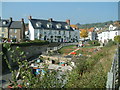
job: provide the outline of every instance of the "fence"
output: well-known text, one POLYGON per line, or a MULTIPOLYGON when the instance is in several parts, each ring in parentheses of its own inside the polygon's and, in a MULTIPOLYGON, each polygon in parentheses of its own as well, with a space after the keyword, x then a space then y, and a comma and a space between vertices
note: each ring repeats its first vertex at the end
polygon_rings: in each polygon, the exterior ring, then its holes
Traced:
POLYGON ((119 77, 119 53, 120 55, 119 50, 119 46, 118 49, 117 49, 113 59, 112 65, 110 71, 109 73, 108 71, 108 76, 107 80, 106 87, 108 90, 110 89, 111 90, 111 88, 118 89, 120 89, 119 84, 120 80, 119 82, 120 75, 119 77))
POLYGON ((45 53, 51 50, 51 51, 55 51, 60 49, 65 46, 73 45, 77 45, 79 43, 63 43, 58 46, 54 47, 48 47, 46 52, 43 53, 45 53))

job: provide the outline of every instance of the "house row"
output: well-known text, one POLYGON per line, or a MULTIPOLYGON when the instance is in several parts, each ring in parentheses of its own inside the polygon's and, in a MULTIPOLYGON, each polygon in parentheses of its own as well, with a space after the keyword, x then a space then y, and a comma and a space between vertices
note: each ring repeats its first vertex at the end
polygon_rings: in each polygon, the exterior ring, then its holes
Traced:
MULTIPOLYGON (((91 29, 86 29, 87 30, 88 34, 88 37, 84 38, 87 40, 92 40, 90 41, 95 40, 97 40, 97 31, 96 33, 95 28, 89 28, 91 29)), ((81 30, 79 31, 86 30, 84 29, 79 29, 81 30)), ((82 41, 82 38, 81 39, 82 41)))
POLYGON ((12 39, 17 39, 17 41, 20 41, 24 39, 25 37, 25 32, 24 34, 25 30, 25 25, 23 17, 20 21, 14 21, 11 17, 7 20, 8 19, 0 19, 0 36, 1 38, 5 38, 9 39, 7 38, 12 39))
POLYGON ((71 27, 70 24, 70 20, 66 20, 65 22, 63 21, 55 21, 51 18, 47 20, 39 19, 33 19, 32 16, 29 16, 28 30, 26 33, 25 29, 26 30, 25 22, 24 24, 24 19, 22 19, 19 21, 13 21, 11 17, 9 20, 1 19, 0 22, 0 37, 2 38, 15 39, 16 41, 20 41, 26 39, 26 35, 30 40, 46 40, 50 42, 78 42, 80 38, 80 34, 79 36, 80 31, 76 29, 71 27))
POLYGON ((106 43, 110 40, 114 41, 114 37, 118 35, 120 35, 120 26, 119 25, 111 24, 110 26, 109 24, 109 29, 104 31, 100 33, 98 33, 98 38, 99 42, 104 43, 106 43))
POLYGON ((37 19, 32 19, 31 15, 29 18, 29 32, 30 40, 40 39, 41 40, 46 40, 50 42, 78 42, 80 37, 79 32, 80 34, 80 31, 75 29, 70 26, 70 20, 66 20, 65 22, 61 21, 55 21, 51 18, 47 20, 37 19))

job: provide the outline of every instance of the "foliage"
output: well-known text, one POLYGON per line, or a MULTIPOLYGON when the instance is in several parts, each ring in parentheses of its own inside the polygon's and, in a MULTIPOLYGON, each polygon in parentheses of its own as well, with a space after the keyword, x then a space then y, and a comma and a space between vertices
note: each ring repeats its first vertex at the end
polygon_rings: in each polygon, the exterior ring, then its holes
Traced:
POLYGON ((82 30, 80 33, 80 37, 84 38, 88 37, 88 33, 87 30, 82 30))
POLYGON ((106 45, 106 47, 110 47, 111 46, 116 45, 116 42, 111 40, 111 38, 106 45))
POLYGON ((22 42, 18 43, 14 43, 11 45, 23 46, 36 45, 45 45, 50 43, 48 41, 38 40, 31 40, 33 41, 22 42))
POLYGON ((29 67, 29 63, 26 59, 22 60, 21 61, 21 56, 23 58, 27 57, 23 54, 26 54, 22 51, 21 50, 19 46, 17 46, 15 50, 12 49, 10 44, 5 43, 4 45, 3 43, 3 46, 5 50, 6 51, 3 51, 4 56, 4 60, 5 60, 9 68, 12 73, 12 83, 14 88, 19 88, 17 87, 18 83, 17 80, 19 79, 17 78, 16 77, 16 73, 19 72, 19 77, 22 81, 21 85, 25 88, 56 88, 54 87, 59 88, 63 87, 63 81, 65 78, 65 76, 63 75, 61 75, 61 79, 59 79, 57 78, 58 72, 54 71, 51 72, 48 70, 46 65, 44 65, 45 68, 44 69, 45 73, 43 75, 40 71, 40 74, 36 76, 32 73, 32 69, 29 67), (8 51, 11 52, 11 56, 12 60, 11 58, 12 61, 17 63, 19 68, 19 70, 14 69, 9 62, 6 55, 8 51), (17 53, 20 57, 17 57, 16 55, 17 53))
MULTIPOLYGON (((110 59, 108 59, 108 55, 111 54, 111 52, 108 52, 112 49, 111 48, 113 49, 113 47, 103 47, 99 52, 95 54, 93 52, 93 57, 87 58, 81 57, 78 59, 77 60, 76 65, 77 65, 74 71, 69 74, 71 75, 68 75, 72 78, 69 78, 68 83, 66 85, 67 88, 71 88, 69 87, 76 88, 105 88, 106 84, 107 76, 107 72, 109 71, 110 67, 105 67, 106 64, 104 63, 111 63, 111 59, 112 61, 111 57, 110 59), (108 60, 104 61, 103 62, 102 64, 101 59, 105 59, 104 58, 108 60), (109 69, 106 69, 107 68, 109 69)), ((113 54, 113 51, 112 53, 113 54)))
POLYGON ((87 24, 79 25, 81 24, 75 24, 79 27, 78 28, 82 29, 95 27, 101 27, 102 28, 106 26, 107 25, 109 25, 113 23, 113 21, 107 21, 109 22, 105 22, 101 23, 103 22, 99 23, 95 23, 87 24))
POLYGON ((118 35, 114 37, 115 42, 120 43, 120 35, 118 35))
POLYGON ((91 46, 100 46, 100 44, 97 40, 93 40, 88 42, 91 46))

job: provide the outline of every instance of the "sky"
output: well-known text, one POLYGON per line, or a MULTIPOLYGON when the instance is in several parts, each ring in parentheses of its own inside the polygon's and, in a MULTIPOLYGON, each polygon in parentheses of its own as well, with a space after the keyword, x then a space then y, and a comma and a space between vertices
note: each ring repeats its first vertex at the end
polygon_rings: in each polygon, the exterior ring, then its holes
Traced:
POLYGON ((2 18, 7 19, 10 17, 13 17, 13 20, 21 20, 19 19, 24 18, 26 23, 27 21, 28 23, 28 16, 32 15, 32 18, 39 19, 46 19, 53 18, 53 20, 58 21, 66 21, 66 19, 70 19, 71 24, 77 24, 75 23, 85 24, 89 23, 104 22, 108 21, 113 20, 113 21, 118 20, 118 2, 2 2, 2 18))

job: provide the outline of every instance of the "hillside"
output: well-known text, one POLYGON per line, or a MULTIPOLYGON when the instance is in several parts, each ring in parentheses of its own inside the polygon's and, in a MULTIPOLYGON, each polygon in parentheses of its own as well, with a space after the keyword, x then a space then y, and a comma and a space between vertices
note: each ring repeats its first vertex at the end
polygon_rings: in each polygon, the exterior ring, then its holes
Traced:
POLYGON ((76 26, 77 24, 78 28, 83 29, 87 28, 96 27, 101 28, 109 26, 111 23, 112 25, 114 21, 109 21, 105 22, 97 23, 85 24, 81 24, 77 23, 76 26))

